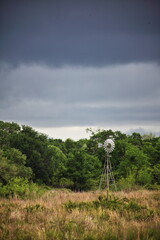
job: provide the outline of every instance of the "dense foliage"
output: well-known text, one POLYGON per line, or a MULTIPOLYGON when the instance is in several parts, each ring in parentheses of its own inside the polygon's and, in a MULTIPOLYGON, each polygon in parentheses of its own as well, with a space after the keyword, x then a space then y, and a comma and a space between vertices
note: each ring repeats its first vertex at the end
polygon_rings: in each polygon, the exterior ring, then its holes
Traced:
POLYGON ((117 184, 119 188, 126 187, 133 187, 134 185, 151 186, 160 184, 160 137, 155 137, 151 134, 142 136, 138 133, 133 133, 132 135, 128 136, 118 131, 114 132, 111 130, 100 130, 93 132, 91 128, 87 130, 90 134, 90 139, 82 139, 75 141, 68 139, 65 142, 60 139, 49 139, 46 135, 39 133, 30 127, 28 126, 19 126, 19 124, 0 121, 0 183, 1 189, 6 189, 6 186, 10 186, 14 179, 20 178, 30 182, 47 185, 53 187, 69 188, 73 190, 85 190, 96 189, 99 183, 105 156, 103 148, 97 148, 98 142, 104 142, 111 134, 114 138, 116 147, 112 155, 112 164, 117 184))

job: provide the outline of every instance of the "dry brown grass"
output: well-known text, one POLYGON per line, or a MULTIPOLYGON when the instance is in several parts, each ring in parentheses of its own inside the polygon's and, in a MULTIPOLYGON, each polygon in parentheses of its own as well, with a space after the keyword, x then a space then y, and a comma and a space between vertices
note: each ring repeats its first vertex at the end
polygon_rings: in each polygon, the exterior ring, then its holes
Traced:
POLYGON ((100 207, 98 208, 84 209, 80 209, 77 207, 68 212, 64 205, 70 201, 75 203, 86 202, 92 202, 98 199, 99 195, 106 195, 106 193, 98 191, 92 192, 74 192, 55 190, 47 192, 43 197, 32 200, 10 199, 0 199, 0 239, 5 240, 75 240, 113 240, 117 239, 126 240, 160 240, 160 192, 143 190, 139 191, 132 191, 127 193, 122 191, 120 192, 114 193, 114 197, 121 199, 127 198, 129 202, 133 198, 136 203, 149 209, 153 213, 144 218, 143 211, 138 216, 136 211, 124 210, 123 212, 100 207))

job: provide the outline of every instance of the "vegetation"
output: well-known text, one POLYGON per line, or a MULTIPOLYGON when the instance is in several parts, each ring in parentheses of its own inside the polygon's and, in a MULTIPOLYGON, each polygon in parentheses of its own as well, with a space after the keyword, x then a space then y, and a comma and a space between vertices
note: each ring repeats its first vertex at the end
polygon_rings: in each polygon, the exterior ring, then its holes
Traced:
MULTIPOLYGON (((45 135, 37 132, 29 126, 19 126, 19 124, 0 121, 0 185, 2 189, 0 192, 1 196, 12 194, 14 192, 6 189, 11 189, 11 184, 16 181, 20 185, 25 185, 26 181, 40 185, 58 188, 66 188, 77 191, 96 190, 98 186, 104 162, 104 150, 97 147, 98 142, 104 142, 111 134, 115 140, 116 147, 112 155, 112 164, 117 184, 119 190, 123 189, 134 188, 138 185, 146 188, 153 189, 159 188, 160 182, 160 137, 155 137, 151 134, 143 136, 137 133, 133 133, 130 137, 118 131, 114 132, 111 130, 100 130, 93 132, 91 128, 87 130, 90 134, 90 139, 81 139, 78 141, 74 141, 70 139, 63 141, 60 139, 50 139, 45 135), (17 181, 16 178, 22 178, 17 181)), ((18 194, 16 188, 14 193, 18 194)))
POLYGON ((6 199, 0 199, 0 239, 5 240, 72 240, 147 240, 160 240, 160 213, 159 206, 160 192, 156 190, 152 191, 146 190, 133 191, 129 192, 120 191, 113 194, 108 198, 106 197, 106 193, 97 191, 83 192, 73 192, 65 190, 49 190, 42 196, 36 199, 24 200, 18 198, 6 199))
POLYGON ((152 134, 142 136, 136 132, 129 136, 118 131, 114 132, 111 130, 100 130, 93 132, 91 128, 87 130, 90 134, 90 138, 77 141, 70 139, 63 141, 60 139, 50 139, 45 135, 37 132, 29 126, 19 126, 19 124, 0 121, 0 230, 0 239, 5 240, 97 240, 156 240, 160 239, 160 190, 160 137, 156 137, 152 134), (97 148, 98 142, 103 143, 111 134, 114 138, 116 147, 112 155, 112 164, 118 191, 110 194, 103 191, 97 191, 104 162, 104 148, 97 148))

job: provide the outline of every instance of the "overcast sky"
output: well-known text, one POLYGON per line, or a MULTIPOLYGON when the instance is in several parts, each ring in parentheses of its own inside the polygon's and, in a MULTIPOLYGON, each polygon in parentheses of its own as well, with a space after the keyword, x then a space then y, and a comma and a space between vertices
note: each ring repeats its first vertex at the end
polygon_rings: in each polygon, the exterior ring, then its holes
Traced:
POLYGON ((27 0, 0 0, 0 120, 11 121, 31 126, 38 131, 46 133, 51 137, 65 139, 69 137, 75 139, 86 137, 85 131, 86 127, 120 130, 124 132, 139 128, 148 132, 160 132, 160 0, 154 0, 83 0, 27 0))

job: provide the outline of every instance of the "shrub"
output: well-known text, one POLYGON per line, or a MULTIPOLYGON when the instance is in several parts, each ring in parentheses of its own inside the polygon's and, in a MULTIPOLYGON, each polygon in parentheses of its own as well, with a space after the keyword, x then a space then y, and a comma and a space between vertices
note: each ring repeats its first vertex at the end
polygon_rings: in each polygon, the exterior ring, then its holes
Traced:
POLYGON ((150 184, 151 184, 153 177, 152 178, 152 173, 151 169, 147 168, 145 169, 141 169, 138 173, 137 179, 137 183, 141 185, 150 184))
POLYGON ((101 208, 102 210, 107 209, 109 210, 118 212, 121 216, 124 216, 129 220, 133 219, 139 221, 144 220, 146 221, 153 218, 154 214, 154 212, 153 210, 139 204, 137 202, 135 199, 130 199, 130 200, 126 198, 121 199, 114 197, 113 197, 109 199, 102 195, 97 198, 99 199, 91 202, 78 202, 78 203, 70 201, 65 203, 65 208, 68 212, 72 212, 75 209, 77 209, 81 211, 85 211, 85 210, 89 211, 93 209, 97 210, 101 208))
POLYGON ((12 197, 17 196, 21 198, 29 198, 37 196, 41 196, 47 189, 49 189, 48 187, 44 186, 40 186, 35 183, 31 183, 26 179, 18 177, 14 178, 12 178, 8 183, 7 185, 3 185, 0 189, 0 196, 5 197, 12 197))
POLYGON ((131 172, 130 172, 126 178, 122 177, 122 179, 121 177, 117 184, 118 191, 119 190, 127 190, 125 189, 129 190, 133 189, 135 185, 135 174, 131 172))

